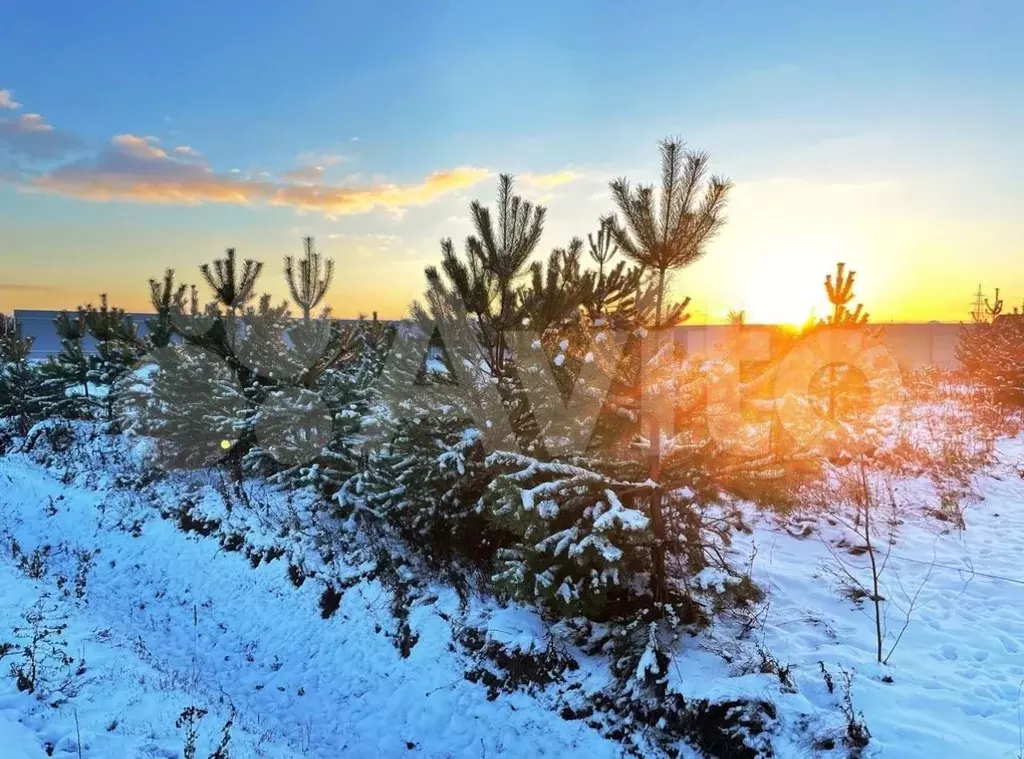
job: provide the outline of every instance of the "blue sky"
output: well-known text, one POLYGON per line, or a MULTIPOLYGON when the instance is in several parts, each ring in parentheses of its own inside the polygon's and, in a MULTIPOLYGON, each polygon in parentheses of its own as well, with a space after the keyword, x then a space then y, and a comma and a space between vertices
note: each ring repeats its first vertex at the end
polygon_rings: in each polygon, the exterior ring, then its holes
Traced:
POLYGON ((878 318, 957 319, 979 281, 1024 301, 1020 176, 1024 175, 1023 7, 1013 2, 799 3, 565 2, 252 3, 53 3, 8 10, 0 34, 0 87, 19 108, 0 108, 0 308, 74 306, 103 290, 130 308, 145 306, 145 280, 171 265, 192 282, 196 266, 229 245, 268 262, 266 289, 284 295, 273 262, 299 249, 299 236, 312 233, 342 271, 330 295, 337 312, 379 309, 395 316, 420 289, 422 267, 437 258, 437 239, 465 237, 468 200, 493 197, 495 171, 515 172, 523 192, 551 208, 543 252, 595 229, 598 216, 611 210, 606 181, 621 174, 642 182, 657 177, 656 140, 674 134, 713 154, 713 167, 736 181, 728 228, 703 261, 677 278, 676 287, 714 320, 735 306, 763 319, 797 319, 819 300, 820 279, 840 256, 861 272, 862 298, 878 318), (47 125, 46 143, 25 131, 47 125))

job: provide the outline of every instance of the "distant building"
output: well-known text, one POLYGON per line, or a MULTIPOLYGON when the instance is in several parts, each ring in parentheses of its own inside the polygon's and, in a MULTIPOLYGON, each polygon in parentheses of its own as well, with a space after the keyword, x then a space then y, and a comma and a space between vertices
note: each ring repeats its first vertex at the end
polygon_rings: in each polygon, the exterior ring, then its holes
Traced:
MULTIPOLYGON (((57 334, 55 322, 62 311, 36 310, 21 310, 15 309, 13 315, 16 326, 22 336, 33 338, 31 358, 38 360, 43 360, 58 353, 61 348, 60 340, 57 334)), ((138 326, 138 333, 141 338, 149 333, 148 322, 155 317, 155 313, 128 313, 127 317, 138 326)), ((89 335, 83 339, 83 350, 87 355, 95 352, 95 343, 89 335)), ((342 323, 357 322, 353 319, 340 319, 342 323)), ((72 309, 69 313, 78 313, 72 309)))
MULTIPOLYGON (((43 310, 17 310, 13 312, 15 323, 22 336, 33 338, 32 357, 41 360, 59 352, 61 347, 54 322, 62 312, 43 310)), ((140 336, 148 333, 147 321, 155 315, 151 314, 127 314, 128 317, 138 325, 140 336)), ((95 351, 94 341, 88 335, 83 341, 83 349, 87 354, 95 351)), ((77 313, 72 309, 68 313, 77 313)))
POLYGON ((996 316, 993 321, 998 323, 1017 322, 1024 322, 1024 314, 1017 312, 1019 311, 1015 308, 1013 313, 1009 314, 1001 314, 996 316))

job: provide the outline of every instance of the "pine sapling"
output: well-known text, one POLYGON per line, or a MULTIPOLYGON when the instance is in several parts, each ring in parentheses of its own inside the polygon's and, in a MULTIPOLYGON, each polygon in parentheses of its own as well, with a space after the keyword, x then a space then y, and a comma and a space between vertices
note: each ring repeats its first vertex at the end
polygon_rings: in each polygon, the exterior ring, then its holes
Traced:
MULTIPOLYGON (((674 325, 666 302, 668 273, 687 267, 703 256, 710 241, 725 223, 724 207, 732 185, 730 180, 713 175, 705 182, 710 157, 707 153, 688 151, 680 139, 666 139, 661 142, 662 174, 660 210, 656 206, 653 186, 634 187, 623 177, 611 183, 612 196, 626 224, 622 227, 614 215, 607 220, 612 237, 619 247, 644 270, 652 272, 655 279, 653 326, 655 333, 654 359, 664 354, 665 329, 674 325)), ((657 490, 650 496, 649 509, 653 535, 651 585, 655 602, 663 603, 668 599, 664 547, 666 539, 661 491, 657 490)), ((649 479, 660 484, 662 459, 662 408, 647 414, 649 479)), ((638 380, 643 392, 651 380, 644 367, 638 380)))
POLYGON ((4 322, 11 328, 0 335, 0 417, 14 420, 15 432, 20 435, 25 435, 31 426, 42 414, 40 399, 42 394, 41 383, 42 379, 38 367, 29 362, 33 341, 31 337, 23 338, 12 322, 4 322))
POLYGON ((991 304, 987 298, 985 300, 985 307, 987 316, 990 321, 994 321, 1002 313, 1003 305, 1003 300, 999 298, 1000 289, 996 288, 993 302, 991 304))
POLYGON ((311 313, 323 300, 332 280, 334 271, 334 263, 332 259, 322 259, 320 253, 315 249, 313 237, 304 237, 303 241, 304 255, 297 262, 290 256, 285 258, 285 276, 292 299, 303 313, 303 321, 308 325, 311 313))
POLYGON ((41 370, 40 401, 44 415, 75 419, 88 416, 93 404, 89 384, 89 373, 93 363, 84 351, 83 344, 87 329, 84 313, 80 310, 74 317, 63 311, 54 321, 61 346, 59 353, 50 358, 41 370))
POLYGON ((173 269, 167 268, 162 280, 149 279, 150 295, 150 303, 157 315, 148 322, 148 339, 151 347, 158 349, 167 347, 176 333, 176 319, 181 320, 184 316, 188 286, 184 284, 175 285, 175 273, 173 269))
POLYGON ((848 305, 854 298, 853 287, 856 275, 854 271, 845 272, 845 263, 839 262, 836 268, 835 278, 830 274, 825 277, 825 288, 830 303, 833 307, 833 313, 824 323, 833 326, 859 326, 868 322, 868 314, 863 312, 863 305, 859 303, 853 311, 849 310, 848 305))
POLYGON ((223 258, 214 260, 211 264, 202 264, 200 271, 207 283, 213 291, 217 299, 229 312, 233 316, 254 298, 257 281, 264 265, 251 259, 245 259, 239 272, 238 268, 236 250, 228 247, 223 258))

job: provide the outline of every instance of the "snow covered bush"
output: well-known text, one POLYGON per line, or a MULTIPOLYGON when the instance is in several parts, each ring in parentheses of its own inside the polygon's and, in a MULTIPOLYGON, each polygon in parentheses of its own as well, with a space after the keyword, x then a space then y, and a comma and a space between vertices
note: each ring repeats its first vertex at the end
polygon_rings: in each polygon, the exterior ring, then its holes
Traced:
MULTIPOLYGON (((747 604, 758 597, 758 591, 741 571, 733 567, 729 554, 732 531, 746 529, 740 514, 708 486, 699 496, 687 486, 661 493, 666 536, 660 544, 666 563, 665 596, 655 599, 651 579, 651 555, 656 542, 650 526, 648 502, 657 486, 643 477, 638 465, 589 459, 571 462, 541 461, 512 452, 491 453, 486 462, 498 475, 490 485, 484 502, 503 529, 516 536, 516 542, 498 552, 495 582, 513 597, 571 616, 582 614, 595 619, 635 618, 635 614, 668 613, 687 623, 703 623, 724 609, 747 604)), ((682 475, 683 461, 666 460, 666 480, 685 479, 698 487, 699 475, 682 475)))
POLYGON ((987 389, 998 403, 1019 408, 1024 405, 1024 317, 1014 314, 996 318, 994 322, 966 325, 962 328, 956 350, 957 357, 964 375, 971 381, 987 389))
POLYGON ((273 477, 276 482, 312 486, 325 498, 332 498, 349 478, 359 475, 370 463, 366 442, 373 429, 381 424, 378 381, 393 335, 391 325, 378 321, 375 314, 371 320, 361 320, 348 338, 350 347, 345 354, 311 380, 308 391, 316 396, 315 409, 306 409, 322 416, 320 425, 297 425, 297 431, 310 430, 324 433, 319 446, 311 446, 309 440, 300 448, 308 454, 293 458, 290 465, 273 477))
POLYGON ((349 515, 371 515, 389 526, 433 563, 467 560, 488 565, 500 540, 497 533, 477 506, 491 476, 485 465, 485 452, 480 436, 461 419, 414 418, 399 421, 388 444, 371 454, 364 470, 346 483, 338 497, 342 513, 349 515))
POLYGON ((209 466, 221 461, 238 439, 248 401, 229 367, 213 353, 190 345, 167 347, 154 352, 149 358, 157 367, 151 378, 151 391, 141 411, 140 430, 155 440, 160 463, 169 468, 193 468, 209 466))
POLYGON ((497 452, 488 457, 487 465, 503 472, 490 485, 485 499, 494 518, 518 539, 515 544, 499 551, 496 584, 515 598, 559 610, 564 614, 606 615, 626 598, 646 592, 642 576, 647 572, 645 547, 651 542, 648 518, 643 512, 623 504, 618 493, 643 493, 645 485, 618 480, 589 468, 557 462, 545 462, 509 452, 497 452))
POLYGON ((680 692, 678 672, 687 662, 673 660, 684 633, 679 621, 669 616, 659 620, 638 618, 625 625, 614 627, 600 644, 611 657, 612 684, 593 698, 596 707, 607 713, 612 731, 621 729, 623 741, 639 754, 648 754, 652 743, 669 755, 677 755, 681 742, 697 748, 706 756, 734 759, 758 759, 775 756, 771 741, 779 728, 778 709, 765 697, 688 698, 680 692))

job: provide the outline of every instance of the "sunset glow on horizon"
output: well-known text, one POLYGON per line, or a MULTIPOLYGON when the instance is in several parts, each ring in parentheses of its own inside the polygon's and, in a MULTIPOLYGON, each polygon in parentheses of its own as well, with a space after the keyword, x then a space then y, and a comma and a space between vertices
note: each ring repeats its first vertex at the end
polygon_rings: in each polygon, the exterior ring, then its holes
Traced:
POLYGON ((402 11, 399 22, 384 10, 341 6, 286 8, 260 2, 260 12, 243 19, 227 8, 196 7, 197 25, 184 12, 164 19, 160 37, 146 34, 158 11, 140 6, 130 12, 68 5, 61 15, 19 7, 0 33, 0 309, 67 309, 98 300, 101 291, 129 311, 149 311, 147 280, 173 267, 182 282, 200 283, 198 267, 231 247, 266 264, 259 289, 286 298, 280 260, 299 252, 304 234, 337 263, 338 274, 326 300, 337 316, 402 317, 424 288, 423 269, 440 261, 439 240, 470 235, 469 203, 492 203, 499 171, 516 174, 518 192, 549 209, 538 257, 598 230, 598 218, 615 210, 607 184, 617 177, 658 184, 657 139, 674 134, 711 155, 711 170, 734 181, 725 226, 702 260, 673 276, 673 293, 691 298, 691 323, 722 323, 730 311, 744 311, 748 322, 798 324, 827 310, 821 283, 839 260, 858 273, 856 296, 875 321, 962 321, 979 284, 988 292, 999 286, 1009 306, 1024 306, 1024 269, 1017 264, 1023 236, 1024 121, 1014 71, 1024 70, 1019 40, 1024 11, 1009 2, 976 7, 951 2, 904 8, 847 8, 800 3, 746 4, 742 13, 705 4, 688 11, 664 1, 636 9, 571 0, 527 23, 481 3, 402 11), (702 32, 682 47, 661 30, 695 26, 702 32), (592 43, 594 39, 614 40, 614 55, 592 43), (768 16, 777 33, 763 35, 768 16))

